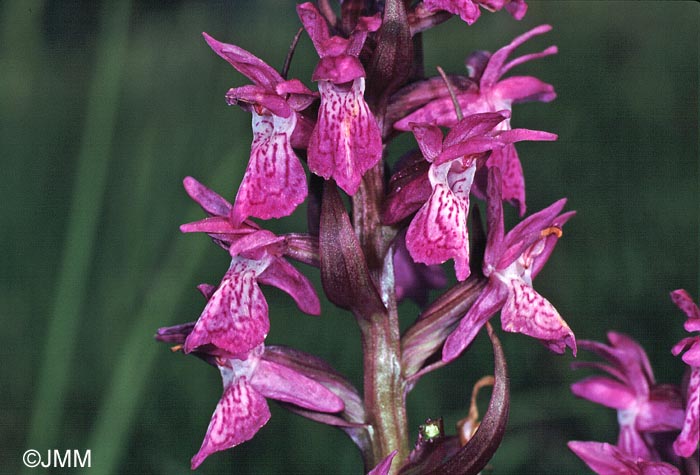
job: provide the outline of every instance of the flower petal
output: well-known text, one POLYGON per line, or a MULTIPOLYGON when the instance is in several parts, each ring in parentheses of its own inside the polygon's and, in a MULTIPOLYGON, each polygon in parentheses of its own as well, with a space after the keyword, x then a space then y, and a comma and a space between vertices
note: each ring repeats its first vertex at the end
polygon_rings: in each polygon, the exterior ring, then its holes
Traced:
POLYGON ((295 301, 300 310, 308 314, 315 315, 320 315, 321 311, 320 302, 313 286, 306 276, 301 273, 293 266, 283 258, 279 257, 274 259, 270 265, 262 272, 258 278, 258 282, 263 284, 275 286, 290 295, 295 301))
POLYGON ((437 126, 428 124, 411 124, 411 128, 423 156, 428 162, 432 162, 442 150, 443 136, 442 131, 437 126))
POLYGON ((509 110, 502 110, 497 112, 488 112, 471 114, 466 116, 453 127, 449 132, 444 142, 444 146, 447 147, 457 144, 471 138, 485 135, 490 132, 506 119, 510 118, 511 114, 509 110))
POLYGON ((250 160, 243 180, 238 191, 233 213, 233 221, 238 224, 250 216, 262 219, 277 218, 290 215, 299 204, 303 202, 307 194, 306 175, 290 144, 290 137, 296 122, 296 115, 292 113, 288 119, 267 115, 259 115, 253 112, 253 129, 254 137, 251 149, 250 160))
POLYGON ((252 388, 244 376, 224 389, 224 393, 215 410, 209 425, 202 445, 197 454, 192 458, 191 467, 194 470, 212 453, 233 447, 252 438, 262 426, 266 424, 270 417, 270 411, 264 397, 252 388))
POLYGON ((328 26, 325 19, 320 13, 316 7, 312 2, 307 2, 296 6, 297 13, 304 27, 312 41, 319 55, 323 56, 325 51, 325 44, 330 37, 328 26))
POLYGON ((392 463, 394 458, 398 452, 398 450, 393 451, 366 475, 388 475, 392 463))
POLYGON ((442 362, 448 362, 454 360, 469 346, 485 323, 496 313, 506 300, 507 294, 507 290, 503 286, 489 282, 457 327, 447 338, 444 345, 442 355, 442 362))
POLYGON ((505 63, 508 57, 516 48, 524 43, 532 37, 546 33, 553 28, 549 25, 540 25, 517 37, 509 44, 501 48, 491 55, 490 59, 481 77, 480 84, 482 88, 486 87, 490 87, 496 83, 507 70, 519 63, 516 63, 520 58, 513 59, 507 66, 505 63))
POLYGON ((308 153, 309 170, 327 179, 333 177, 338 185, 349 195, 354 195, 359 187, 363 175, 381 159, 382 147, 380 132, 375 119, 363 97, 364 87, 364 78, 359 78, 354 80, 349 90, 345 90, 327 81, 318 82, 321 95, 321 103, 316 127, 310 139, 308 153))
POLYGON ((341 399, 323 385, 283 365, 263 359, 261 359, 251 380, 251 385, 265 397, 290 403, 309 409, 321 412, 341 412, 345 405, 341 399))
POLYGON ((244 354, 264 341, 269 329, 268 308, 267 303, 256 281, 256 276, 261 270, 255 262, 239 258, 233 260, 231 267, 218 288, 211 297, 191 333, 185 341, 184 351, 188 353, 203 345, 211 344, 234 355, 244 354))
POLYGON ((195 178, 188 176, 183 181, 184 188, 190 197, 201 206, 204 211, 210 215, 215 216, 228 216, 232 208, 231 204, 219 195, 196 180, 195 178))
POLYGON ((684 412, 680 390, 677 386, 666 384, 654 386, 651 390, 649 399, 642 404, 635 420, 635 426, 639 431, 648 432, 661 432, 668 431, 679 430, 683 427, 684 412))
POLYGON ((258 110, 263 107, 276 116, 286 118, 293 114, 293 111, 285 99, 273 91, 257 85, 246 85, 240 87, 232 88, 228 91, 225 97, 228 105, 239 105, 245 110, 252 111, 251 104, 256 105, 258 110))
POLYGON ((493 94, 502 99, 514 103, 528 102, 532 101, 545 102, 550 102, 556 98, 556 94, 552 85, 544 82, 532 76, 513 76, 502 80, 495 84, 491 90, 493 94))
POLYGON ((453 14, 458 14, 462 20, 471 26, 480 16, 480 11, 478 5, 471 0, 424 0, 424 6, 429 11, 435 11, 442 10, 447 11, 453 14))
POLYGON ((501 313, 502 328, 506 331, 520 333, 540 339, 550 350, 559 353, 563 353, 567 345, 576 355, 576 344, 574 334, 551 303, 539 294, 535 290, 520 279, 511 279, 509 283, 509 294, 501 313))
POLYGON ((683 457, 689 457, 697 450, 700 437, 700 368, 696 367, 692 369, 687 392, 686 412, 682 430, 680 434, 673 444, 674 452, 683 457))
POLYGON ((274 90, 276 84, 284 80, 277 71, 260 59, 251 53, 237 46, 220 42, 216 40, 206 33, 202 33, 206 42, 217 54, 231 64, 235 69, 258 85, 262 86, 269 90, 274 90))
POLYGON ((609 378, 598 376, 592 376, 571 385, 571 391, 578 397, 615 409, 625 409, 631 406, 635 401, 635 394, 625 385, 609 378))
POLYGON ((700 319, 700 309, 686 290, 682 289, 677 289, 670 293, 672 299, 675 304, 686 314, 688 318, 696 319, 700 319))

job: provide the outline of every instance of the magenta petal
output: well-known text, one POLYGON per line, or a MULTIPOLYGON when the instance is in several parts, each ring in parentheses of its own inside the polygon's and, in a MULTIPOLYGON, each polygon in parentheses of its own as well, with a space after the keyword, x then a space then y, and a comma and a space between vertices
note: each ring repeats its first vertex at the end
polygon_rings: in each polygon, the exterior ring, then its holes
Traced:
POLYGON ((464 141, 473 137, 482 136, 493 130, 499 124, 510 117, 510 111, 506 110, 495 112, 489 112, 472 114, 465 117, 454 126, 449 132, 444 142, 444 146, 448 147, 464 141))
POLYGON ((528 76, 513 76, 502 80, 495 84, 492 89, 493 93, 499 97, 514 103, 528 102, 533 101, 546 102, 550 102, 556 98, 556 94, 553 86, 534 77, 528 76))
POLYGON ((645 432, 661 432, 681 429, 683 425, 684 413, 680 393, 677 389, 677 398, 650 400, 646 401, 640 409, 635 420, 635 426, 637 430, 645 432))
POLYGON ((261 359, 251 380, 251 385, 264 396, 268 398, 291 403, 311 410, 323 412, 339 412, 343 410, 344 404, 342 400, 323 385, 283 365, 269 361, 261 359))
MULTIPOLYGON (((481 87, 489 87, 496 83, 500 78, 510 68, 516 64, 505 65, 505 61, 516 48, 524 43, 532 37, 546 33, 553 28, 549 25, 541 25, 517 37, 509 44, 505 46, 493 53, 482 75, 480 82, 481 87)), ((517 61, 517 59, 511 62, 517 61)))
POLYGON ((201 206, 204 211, 213 216, 228 216, 232 208, 231 204, 219 195, 200 183, 195 178, 188 176, 183 181, 184 188, 190 197, 201 206))
POLYGON ((363 175, 381 159, 382 153, 381 135, 375 119, 363 97, 364 87, 364 78, 357 78, 348 91, 324 80, 318 83, 321 94, 321 103, 316 127, 309 141, 308 158, 309 169, 314 173, 327 179, 332 177, 347 194, 354 195, 359 187, 363 175))
POLYGON ((467 313, 462 319, 456 329, 450 334, 446 340, 443 348, 442 357, 442 362, 450 362, 456 358, 469 346, 485 323, 496 313, 506 300, 506 289, 502 286, 489 282, 467 313))
POLYGON ((322 56, 325 50, 325 44, 329 38, 329 30, 325 19, 320 13, 314 4, 310 2, 307 2, 296 6, 297 13, 304 27, 312 41, 318 53, 322 56))
POLYGON ((678 468, 663 462, 655 462, 644 460, 632 455, 628 455, 615 446, 605 443, 591 442, 572 441, 568 443, 569 448, 591 468, 595 472, 599 475, 680 475, 678 468))
POLYGON ((683 354, 682 359, 685 363, 692 367, 700 367, 700 335, 695 337, 691 337, 692 342, 688 350, 683 354))
POLYGON ((450 259, 454 258, 458 281, 465 280, 469 274, 469 249, 467 225, 467 215, 469 207, 468 194, 464 197, 459 197, 451 190, 447 184, 437 183, 429 200, 418 212, 409 226, 406 237, 406 245, 414 261, 429 265, 442 263, 450 259))
POLYGON ((539 294, 535 290, 520 279, 514 278, 509 281, 509 294, 501 313, 502 326, 505 331, 521 333, 541 340, 551 350, 558 353, 563 353, 567 345, 576 355, 576 344, 574 334, 551 303, 539 294))
POLYGON ((267 303, 255 279, 257 270, 254 263, 245 259, 235 260, 218 288, 211 297, 192 331, 185 341, 184 351, 188 353, 203 345, 211 344, 234 355, 244 354, 264 341, 269 329, 268 308, 267 303))
POLYGON ((441 130, 436 125, 422 124, 411 124, 411 128, 424 158, 430 162, 432 162, 442 150, 443 135, 441 130))
POLYGON ((471 0, 424 0, 425 8, 429 11, 445 10, 453 14, 459 15, 461 19, 469 25, 473 24, 478 19, 480 15, 479 7, 471 0))
MULTIPOLYGON (((651 452, 653 450, 647 443, 642 435, 633 424, 621 423, 617 442, 617 446, 623 453, 636 459, 644 459, 649 460, 658 456, 651 452)), ((620 415, 618 412, 618 419, 620 419, 620 415)))
POLYGON ((300 309, 307 314, 315 315, 319 315, 321 311, 320 302, 313 286, 306 276, 301 273, 292 265, 282 258, 275 258, 266 270, 258 277, 258 281, 263 284, 274 286, 286 292, 293 298, 300 309))
POLYGON ((636 463, 640 470, 640 475, 680 475, 679 469, 667 463, 661 462, 639 461, 636 463))
POLYGON ((306 175, 298 158, 291 147, 290 138, 296 122, 296 115, 292 114, 288 119, 267 115, 260 116, 253 112, 253 127, 254 137, 251 149, 250 160, 243 181, 240 186, 235 202, 233 214, 234 222, 241 222, 251 215, 261 219, 277 218, 290 215, 299 204, 303 202, 307 194, 306 175))
POLYGON ((678 289, 670 293, 672 299, 675 304, 686 314, 688 318, 695 319, 700 319, 700 309, 696 303, 693 300, 689 293, 683 289, 678 289))
POLYGON ((525 16, 528 7, 524 0, 512 0, 505 5, 505 9, 517 20, 521 20, 525 16))
POLYGON ((502 177, 502 200, 509 202, 518 207, 520 216, 524 215, 526 209, 525 200, 525 190, 523 170, 516 150, 514 144, 508 144, 501 148, 493 151, 487 162, 487 166, 492 167, 496 167, 501 171, 502 177))
POLYGON ((605 406, 616 409, 624 409, 629 407, 635 402, 635 396, 626 385, 606 377, 593 376, 572 384, 571 389, 574 395, 605 406))
POLYGON ((328 81, 337 84, 347 83, 361 77, 365 77, 366 73, 362 64, 357 57, 346 54, 342 54, 335 56, 328 56, 322 57, 312 75, 312 81, 328 81))
POLYGON ((687 396, 686 411, 682 430, 680 434, 673 444, 674 451, 679 455, 683 457, 689 457, 697 450, 700 437, 700 368, 696 367, 692 369, 687 392, 687 396))
POLYGON ((629 465, 622 460, 623 456, 617 448, 607 443, 591 442, 572 441, 568 443, 568 447, 580 458, 595 472, 599 475, 609 475, 634 474, 629 465))
POLYGON ((270 411, 264 397, 252 388, 244 376, 225 388, 223 395, 215 410, 207 430, 202 446, 196 455, 192 459, 190 467, 194 470, 212 453, 233 447, 252 438, 262 426, 266 424, 270 417, 270 411))
POLYGON ((231 221, 228 217, 215 216, 194 222, 184 224, 180 226, 180 231, 184 233, 201 232, 215 234, 232 234, 237 232, 239 228, 234 227, 231 221))
POLYGON ((397 450, 393 451, 366 475, 387 475, 390 469, 394 458, 398 452, 397 450))
MULTIPOLYGON (((232 88, 227 92, 226 97, 228 105, 235 105, 241 103, 244 105, 255 104, 263 107, 274 115, 284 118, 289 118, 293 111, 285 99, 265 88, 257 85, 246 85, 240 87, 232 88)), ((244 107, 247 111, 249 109, 244 107)))
POLYGON ((255 56, 251 53, 237 46, 219 42, 206 33, 202 33, 206 41, 213 50, 220 56, 232 65, 235 69, 255 83, 268 89, 273 91, 276 84, 284 80, 277 71, 255 56))
POLYGON ((505 236, 503 244, 504 252, 497 264, 498 269, 505 268, 518 258, 522 253, 534 243, 542 238, 542 230, 552 226, 557 216, 566 204, 566 199, 561 199, 548 207, 526 218, 517 225, 505 236))

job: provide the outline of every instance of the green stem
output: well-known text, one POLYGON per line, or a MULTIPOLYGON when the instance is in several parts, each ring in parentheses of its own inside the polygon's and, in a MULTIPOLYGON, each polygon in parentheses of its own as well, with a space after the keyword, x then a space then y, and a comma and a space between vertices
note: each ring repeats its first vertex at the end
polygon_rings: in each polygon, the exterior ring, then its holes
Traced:
MULTIPOLYGON (((380 225, 380 207, 383 191, 382 162, 366 174, 359 191, 353 198, 353 210, 354 226, 365 254, 373 281, 379 291, 387 311, 358 319, 362 335, 364 366, 364 402, 371 428, 372 454, 365 454, 365 460, 369 460, 371 467, 378 463, 393 451, 398 450, 396 461, 405 459, 408 455, 408 432, 401 364, 400 334, 395 289, 393 262, 389 245, 395 235, 394 229, 380 225)), ((389 474, 395 474, 397 469, 393 468, 389 474)), ((392 467, 399 467, 400 463, 393 463, 392 467)))

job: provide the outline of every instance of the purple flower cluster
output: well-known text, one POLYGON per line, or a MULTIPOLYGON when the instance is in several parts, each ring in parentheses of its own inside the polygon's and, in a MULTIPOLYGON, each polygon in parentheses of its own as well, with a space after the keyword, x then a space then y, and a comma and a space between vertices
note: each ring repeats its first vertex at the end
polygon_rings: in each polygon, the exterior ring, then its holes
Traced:
MULTIPOLYGON (((700 336, 693 336, 682 339, 671 351, 676 356, 684 351, 683 360, 689 367, 690 374, 684 394, 680 386, 656 383, 650 363, 644 350, 636 341, 625 335, 610 331, 608 338, 610 345, 584 340, 579 342, 579 348, 593 352, 605 362, 578 362, 573 366, 597 369, 605 372, 608 376, 591 376, 572 385, 572 392, 577 396, 617 410, 620 433, 615 446, 606 443, 571 441, 568 446, 599 475, 629 474, 652 475, 681 474, 680 468, 686 463, 698 471, 698 448, 700 425, 700 336), (675 439, 670 449, 666 443, 667 439, 659 434, 673 434, 675 439)), ((690 332, 700 331, 700 310, 685 290, 674 290, 670 296, 676 304, 688 317, 684 328, 690 332)))
MULTIPOLYGON (((212 453, 230 448, 252 438, 271 418, 266 399, 275 399, 297 414, 344 430, 361 450, 370 474, 423 473, 479 473, 503 437, 508 408, 507 377, 504 355, 488 321, 500 310, 503 330, 532 336, 556 353, 577 349, 575 336, 553 305, 535 290, 532 282, 547 261, 573 212, 564 212, 564 198, 526 218, 506 233, 502 203, 514 204, 522 218, 526 209, 523 170, 515 142, 557 140, 555 133, 511 127, 512 105, 528 101, 549 102, 555 98, 554 87, 531 76, 504 76, 517 65, 558 52, 555 46, 509 60, 515 48, 551 29, 547 24, 534 28, 492 54, 482 51, 467 56, 467 75, 424 77, 419 34, 457 14, 469 25, 480 16, 480 9, 508 11, 519 20, 528 8, 523 0, 503 0, 342 2, 340 18, 326 0, 298 4, 295 10, 320 60, 309 79, 317 84, 317 91, 279 71, 239 46, 223 43, 204 33, 211 49, 251 82, 228 90, 225 100, 252 115, 252 141, 248 164, 233 204, 190 177, 184 180, 185 190, 208 216, 180 227, 183 232, 203 232, 228 253, 229 266, 218 286, 199 285, 207 301, 197 321, 159 329, 156 338, 199 357, 220 371, 224 390, 191 468, 196 468, 212 453), (495 355, 496 375, 492 400, 480 430, 461 439, 435 434, 421 438, 413 452, 409 451, 405 398, 421 376, 458 358, 486 325, 495 355), (354 313, 363 336, 365 380, 364 395, 323 360, 298 350, 266 344, 270 326, 269 309, 260 285, 273 285, 288 294, 302 312, 317 316, 323 312, 315 287, 288 259, 319 267, 323 289, 329 301, 354 313), (308 232, 277 235, 253 221, 287 217, 308 199, 308 232), (412 297, 424 310, 403 335, 399 333, 397 301, 412 297), (418 148, 398 161, 387 156, 387 146, 396 136, 411 131, 418 148), (457 284, 447 289, 449 279, 441 265, 453 260, 457 284), (347 195, 352 207, 351 219, 338 188, 347 195), (486 209, 486 232, 479 216, 479 205, 486 209), (430 302, 430 289, 445 291, 430 302)), ((630 402, 655 394, 649 381, 629 394, 629 405, 619 410, 665 412, 666 406, 630 402)), ((630 415, 633 444, 649 426, 630 415)), ((679 423, 679 404, 671 425, 679 423)))

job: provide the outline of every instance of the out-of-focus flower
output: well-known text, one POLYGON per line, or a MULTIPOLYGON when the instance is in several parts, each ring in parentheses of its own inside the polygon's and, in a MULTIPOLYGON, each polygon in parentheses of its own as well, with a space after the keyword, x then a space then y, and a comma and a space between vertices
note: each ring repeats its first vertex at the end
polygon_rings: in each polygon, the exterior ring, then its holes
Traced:
POLYGON ((311 135, 308 147, 308 163, 310 171, 327 179, 332 177, 345 192, 351 195, 356 193, 364 173, 378 163, 382 155, 382 141, 378 125, 364 98, 366 72, 358 57, 369 32, 377 30, 382 22, 379 16, 360 18, 356 27, 348 39, 330 35, 327 23, 314 4, 308 2, 297 6, 297 12, 320 57, 320 61, 311 78, 318 83, 321 101, 316 125, 311 135))
POLYGON ((667 463, 647 460, 643 458, 627 454, 616 447, 607 443, 593 442, 572 441, 568 443, 570 449, 590 467, 593 471, 599 475, 680 475, 679 469, 667 463))
POLYGON ((296 135, 304 135, 303 128, 310 128, 308 120, 296 112, 307 108, 315 98, 315 94, 297 80, 285 80, 277 71, 249 52, 237 46, 219 42, 204 32, 204 38, 212 49, 241 73, 250 79, 254 84, 230 89, 225 97, 230 105, 237 104, 252 114, 253 139, 249 163, 235 201, 232 216, 234 224, 239 224, 250 216, 265 219, 287 216, 305 199, 307 192, 305 171, 292 148, 294 131, 300 129, 296 135))
POLYGON ((585 340, 579 341, 579 347, 592 352, 604 359, 606 363, 575 363, 573 367, 590 367, 602 370, 612 377, 592 376, 573 384, 571 388, 574 395, 617 410, 620 431, 617 446, 624 453, 634 458, 638 457, 647 460, 659 460, 659 456, 648 433, 678 430, 682 427, 683 415, 682 398, 678 388, 671 385, 657 385, 647 356, 643 348, 631 338, 619 333, 609 332, 607 336, 611 345, 585 340))
MULTIPOLYGON (((540 35, 551 30, 550 25, 541 25, 514 39, 511 43, 492 54, 485 51, 474 52, 466 61, 470 78, 479 86, 456 92, 456 97, 465 116, 470 114, 511 110, 514 103, 533 101, 549 102, 556 97, 553 86, 530 76, 517 76, 501 79, 504 74, 514 67, 530 60, 554 54, 558 51, 556 46, 551 46, 539 53, 529 54, 507 61, 510 54, 518 47, 534 36, 540 35)), ((502 199, 510 202, 518 207, 521 215, 525 213, 525 193, 522 167, 514 145, 511 143, 491 153, 487 163, 489 167, 497 166, 502 172, 502 199)), ((449 92, 445 87, 443 95, 396 122, 394 127, 399 130, 410 130, 412 122, 451 127, 457 123, 457 118, 449 92)), ((475 194, 480 197, 485 196, 486 169, 475 177, 475 194)), ((511 126, 509 118, 499 124, 499 130, 509 130, 511 126)))
MULTIPOLYGON (((690 366, 690 376, 686 396, 686 410, 682 430, 673 445, 675 453, 684 457, 689 457, 697 450, 700 437, 700 335, 694 335, 683 339, 673 347, 672 353, 676 356, 684 352, 682 358, 684 362, 690 366)), ((688 316, 684 326, 688 332, 700 332, 700 309, 685 290, 679 289, 670 293, 674 303, 688 316)))
POLYGON ((469 25, 473 24, 480 16, 480 11, 479 6, 493 12, 498 11, 504 8, 517 20, 521 20, 524 16, 527 10, 527 5, 524 0, 424 0, 423 4, 428 11, 435 11, 442 10, 459 15, 461 19, 469 25))
POLYGON ((405 240, 405 232, 401 231, 394 241, 394 249, 393 260, 395 279, 395 287, 396 297, 398 301, 408 298, 412 299, 420 306, 424 306, 427 302, 429 290, 443 288, 447 283, 447 277, 443 269, 438 265, 434 265, 428 266, 424 264, 414 262, 409 253, 406 247, 405 240))
POLYGON ((263 342, 269 330, 268 306, 258 284, 262 283, 280 288, 291 296, 302 311, 314 315, 320 314, 320 302, 310 281, 283 258, 283 239, 246 221, 237 227, 227 218, 232 206, 227 201, 189 176, 185 181, 185 187, 189 194, 212 216, 203 220, 181 226, 182 232, 206 232, 230 252, 231 258, 230 266, 218 287, 212 293, 207 304, 184 345, 185 352, 190 352, 204 345, 213 345, 233 356, 244 354, 263 342))
POLYGON ((551 303, 533 289, 532 281, 547 261, 561 233, 561 228, 575 212, 559 214, 565 205, 566 199, 560 200, 543 210, 525 219, 504 236, 503 212, 500 192, 501 187, 499 170, 492 169, 489 176, 488 195, 488 235, 483 266, 484 275, 489 279, 487 285, 457 327, 445 341, 442 359, 446 362, 453 360, 469 345, 486 322, 500 309, 502 326, 505 331, 521 333, 539 339, 552 351, 563 353, 567 345, 576 353, 576 343, 574 334, 551 303))

